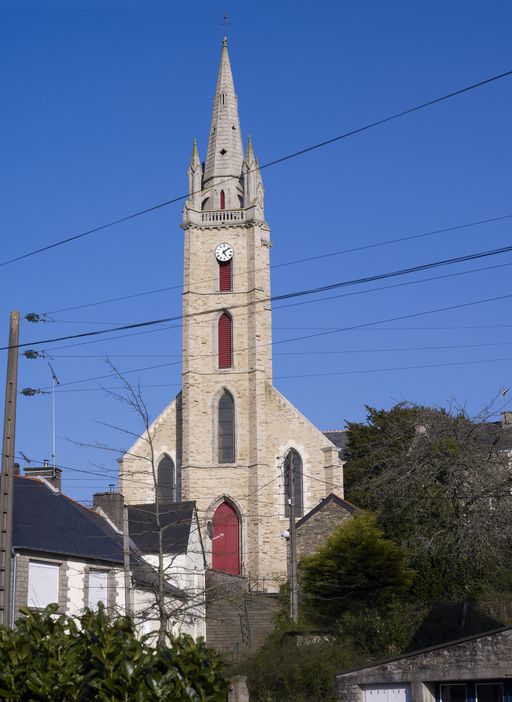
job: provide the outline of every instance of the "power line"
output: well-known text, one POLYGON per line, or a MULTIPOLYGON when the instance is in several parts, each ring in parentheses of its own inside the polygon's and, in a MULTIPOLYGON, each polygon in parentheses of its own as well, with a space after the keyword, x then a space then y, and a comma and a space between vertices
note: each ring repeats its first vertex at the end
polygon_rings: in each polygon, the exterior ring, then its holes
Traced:
MULTIPOLYGON (((268 343, 269 344, 258 344, 238 351, 241 352, 274 344, 275 345, 324 336, 376 325, 384 323, 423 316, 431 314, 465 308, 481 304, 512 298, 512 293, 505 295, 452 305, 394 317, 383 320, 377 320, 344 327, 335 328, 325 331, 321 331, 309 334, 268 343)), ((116 373, 106 375, 93 378, 71 381, 68 383, 61 383, 61 385, 77 384, 81 382, 87 382, 110 377, 117 377, 116 373)), ((177 362, 162 364, 141 369, 135 369, 123 372, 129 373, 161 367, 165 366, 178 365, 179 361, 177 362)), ((207 358, 212 356, 212 354, 205 354, 193 357, 193 361, 199 358, 207 358)), ((191 375, 210 375, 210 373, 203 373, 191 370, 191 375)))
MULTIPOLYGON (((512 75, 512 70, 508 70, 438 97, 372 122, 334 137, 296 151, 259 166, 260 171, 348 138, 434 105, 512 75)), ((13 263, 52 249, 139 217, 190 197, 194 192, 178 196, 98 226, 77 234, 71 235, 61 240, 44 246, 0 263, 0 268, 13 263)), ((234 178, 230 177, 221 182, 226 182, 234 178)))
MULTIPOLYGON (((258 300, 229 306, 230 311, 255 305, 315 294, 341 288, 400 276, 435 268, 511 252, 512 245, 500 248, 437 261, 379 274, 343 281, 314 288, 305 289, 272 296, 258 300)), ((189 318, 199 317, 223 311, 225 307, 219 307, 186 314, 134 323, 101 330, 96 330, 42 340, 18 344, 17 348, 46 344, 67 340, 96 336, 119 331, 123 331, 138 328, 157 325, 189 318)), ((8 350, 8 346, 0 348, 0 350, 8 350)))
MULTIPOLYGON (((280 268, 352 253, 423 238, 435 235, 501 221, 512 218, 512 213, 499 216, 441 228, 417 234, 387 240, 330 252, 314 256, 302 258, 271 265, 270 269, 280 268)), ((48 315, 88 308, 155 294, 166 292, 183 288, 182 284, 170 286, 116 297, 48 311, 44 313, 48 315)), ((243 275, 246 271, 234 272, 234 277, 243 275)), ((206 280, 202 279, 201 282, 216 281, 215 277, 206 280)), ((265 268, 259 268, 255 272, 266 270, 265 268)), ((67 320, 52 320, 62 322, 67 320)), ((97 323, 92 321, 88 323, 97 323)))

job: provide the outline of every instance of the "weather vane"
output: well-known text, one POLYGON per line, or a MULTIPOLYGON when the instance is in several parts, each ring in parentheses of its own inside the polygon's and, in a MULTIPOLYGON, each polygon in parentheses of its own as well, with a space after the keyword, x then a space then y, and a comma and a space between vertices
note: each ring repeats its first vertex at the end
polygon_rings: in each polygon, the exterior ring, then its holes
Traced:
POLYGON ((223 16, 222 26, 227 27, 229 24, 228 20, 228 16, 229 15, 225 14, 223 16))

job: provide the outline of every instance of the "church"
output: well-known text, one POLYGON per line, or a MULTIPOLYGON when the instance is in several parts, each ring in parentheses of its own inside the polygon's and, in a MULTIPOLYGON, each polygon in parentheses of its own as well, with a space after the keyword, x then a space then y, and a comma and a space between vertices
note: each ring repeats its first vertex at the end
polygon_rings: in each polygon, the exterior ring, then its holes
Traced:
POLYGON ((184 254, 182 357, 182 390, 150 425, 149 436, 141 437, 120 459, 119 489, 128 504, 193 500, 197 507, 208 565, 214 570, 247 578, 255 590, 273 592, 287 576, 287 542, 281 535, 288 527, 291 509, 297 520, 331 493, 343 498, 343 474, 338 448, 272 385, 272 317, 270 299, 270 229, 265 219, 263 182, 250 137, 244 152, 237 101, 227 45, 224 37, 214 98, 206 161, 202 164, 195 139, 187 173, 189 194, 183 210, 184 254))

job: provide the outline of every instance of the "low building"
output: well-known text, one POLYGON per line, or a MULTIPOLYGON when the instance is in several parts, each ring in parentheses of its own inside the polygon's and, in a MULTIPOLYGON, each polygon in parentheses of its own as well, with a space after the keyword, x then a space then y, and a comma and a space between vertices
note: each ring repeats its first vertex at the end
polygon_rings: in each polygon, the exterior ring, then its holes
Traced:
MULTIPOLYGON (((121 529, 104 513, 87 508, 63 494, 46 475, 34 475, 33 471, 30 477, 16 476, 14 481, 13 538, 13 622, 19 617, 21 606, 41 610, 51 603, 57 603, 61 614, 80 616, 87 608, 96 609, 101 601, 112 614, 125 614, 125 591, 123 537, 121 529)), ((133 540, 129 542, 130 552, 131 606, 139 616, 142 632, 153 630, 153 622, 148 605, 158 588, 158 578, 151 557, 144 558, 133 540)), ((186 624, 178 626, 174 621, 169 622, 175 632, 183 630, 195 634, 198 626, 194 620, 194 608, 189 606, 190 594, 176 583, 187 585, 192 577, 181 560, 174 564, 174 571, 165 573, 164 592, 168 611, 187 610, 186 624)), ((186 537, 182 535, 182 550, 195 542, 193 538, 183 547, 186 537)), ((204 627, 203 616, 199 627, 204 627)))
POLYGON ((296 531, 297 553, 299 559, 317 552, 320 547, 324 545, 329 536, 357 512, 358 508, 349 502, 331 493, 300 519, 296 523, 296 531))
POLYGON ((400 657, 374 663, 340 672, 336 677, 337 702, 512 702, 512 627, 505 627, 407 654, 400 657))

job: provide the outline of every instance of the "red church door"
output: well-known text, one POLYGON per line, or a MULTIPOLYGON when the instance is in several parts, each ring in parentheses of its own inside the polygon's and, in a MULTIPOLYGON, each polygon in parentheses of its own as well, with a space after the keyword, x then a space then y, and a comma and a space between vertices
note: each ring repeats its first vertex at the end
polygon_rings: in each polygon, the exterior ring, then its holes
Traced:
POLYGON ((212 555, 212 569, 230 574, 240 575, 240 528, 238 516, 234 508, 228 502, 224 502, 219 505, 213 516, 212 555))

